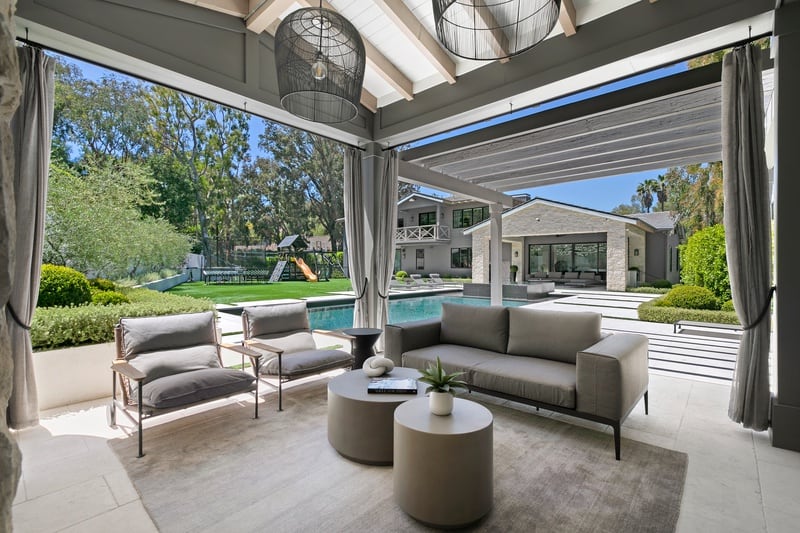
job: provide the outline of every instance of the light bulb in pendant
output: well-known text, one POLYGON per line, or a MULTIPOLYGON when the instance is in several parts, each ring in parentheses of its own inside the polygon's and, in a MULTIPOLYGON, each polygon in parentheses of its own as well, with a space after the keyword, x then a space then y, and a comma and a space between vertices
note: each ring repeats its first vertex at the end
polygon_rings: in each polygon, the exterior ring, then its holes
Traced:
POLYGON ((328 71, 326 64, 323 57, 322 53, 318 51, 316 55, 315 60, 311 65, 311 72, 314 79, 319 80, 323 80, 327 77, 328 71))

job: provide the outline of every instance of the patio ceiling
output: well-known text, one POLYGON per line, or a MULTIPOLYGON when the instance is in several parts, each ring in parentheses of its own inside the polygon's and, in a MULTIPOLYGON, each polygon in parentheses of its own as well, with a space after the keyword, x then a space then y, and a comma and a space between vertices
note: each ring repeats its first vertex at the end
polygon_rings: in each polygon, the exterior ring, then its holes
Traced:
MULTIPOLYGON (((774 0, 564 0, 561 20, 547 40, 510 61, 478 62, 460 59, 445 51, 435 38, 430 0, 330 0, 322 4, 343 13, 363 35, 368 55, 362 107, 353 122, 333 126, 307 122, 282 110, 278 96, 272 34, 281 18, 296 8, 317 4, 312 0, 17 0, 17 34, 42 45, 268 118, 353 145, 397 146, 603 84, 771 31, 774 0)), ((660 145, 665 154, 645 153, 646 145, 626 147, 620 139, 615 146, 620 168, 601 161, 607 154, 596 144, 579 157, 569 157, 582 168, 559 168, 558 153, 531 145, 503 163, 498 177, 475 161, 446 162, 452 154, 407 155, 400 177, 465 196, 510 205, 506 191, 524 188, 534 181, 549 182, 584 179, 650 165, 680 164, 689 158, 699 162, 715 152, 712 123, 694 127, 695 139, 679 139, 686 147, 660 145)), ((638 111, 675 114, 660 119, 667 122, 681 120, 700 124, 714 97, 699 90, 696 96, 703 101, 690 111, 681 108, 690 98, 652 103, 638 111)), ((513 133, 523 143, 542 135, 565 135, 581 121, 576 117, 551 116, 558 127, 547 127, 533 119, 526 136, 513 133)), ((629 109, 588 119, 592 124, 604 121, 632 121, 629 109)), ((650 130, 651 135, 666 134, 655 126, 650 130)), ((599 111, 588 109, 586 115, 596 115, 599 111)), ((642 136, 649 131, 640 125, 642 136)))

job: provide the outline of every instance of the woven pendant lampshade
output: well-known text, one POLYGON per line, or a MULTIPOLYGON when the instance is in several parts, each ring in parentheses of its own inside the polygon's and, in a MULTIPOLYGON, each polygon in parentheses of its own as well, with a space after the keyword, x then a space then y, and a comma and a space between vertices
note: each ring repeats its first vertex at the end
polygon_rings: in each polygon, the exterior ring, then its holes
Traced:
POLYGON ((365 51, 363 42, 356 28, 339 14, 321 7, 298 9, 282 20, 275 34, 275 54, 279 92, 282 106, 291 113, 311 121, 323 123, 336 123, 348 121, 357 116, 363 83, 365 64, 365 51))
POLYGON ((452 53, 463 58, 477 60, 492 60, 501 59, 519 54, 531 48, 540 42, 552 31, 559 17, 560 0, 432 0, 436 31, 439 41, 452 53))

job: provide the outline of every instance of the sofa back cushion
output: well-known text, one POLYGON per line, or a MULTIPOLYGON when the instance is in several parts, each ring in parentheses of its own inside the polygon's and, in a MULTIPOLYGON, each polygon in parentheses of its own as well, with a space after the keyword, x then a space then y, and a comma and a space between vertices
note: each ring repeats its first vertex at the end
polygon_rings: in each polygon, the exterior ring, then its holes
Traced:
POLYGON ((508 354, 537 357, 575 364, 577 352, 583 350, 596 343, 601 339, 601 314, 593 312, 569 312, 522 308, 509 308, 509 325, 508 354))
POLYGON ((274 337, 284 333, 303 331, 310 331, 306 302, 297 303, 245 307, 242 316, 245 338, 262 337, 274 337))
POLYGON ((208 312, 163 316, 128 318, 121 318, 119 322, 122 334, 122 354, 126 360, 131 360, 139 354, 157 351, 162 351, 201 345, 216 345, 216 326, 213 312, 208 312))
POLYGON ((441 343, 469 346, 502 353, 506 351, 508 339, 508 310, 501 306, 480 307, 476 306, 443 303, 440 338, 441 343))

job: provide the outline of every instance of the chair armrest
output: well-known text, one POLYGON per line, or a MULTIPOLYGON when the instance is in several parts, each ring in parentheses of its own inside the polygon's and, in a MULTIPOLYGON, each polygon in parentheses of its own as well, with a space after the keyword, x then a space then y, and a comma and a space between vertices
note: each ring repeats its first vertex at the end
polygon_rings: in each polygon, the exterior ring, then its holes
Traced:
POLYGON ((404 352, 440 343, 441 318, 433 318, 424 320, 394 324, 387 324, 384 331, 385 342, 384 355, 392 360, 396 366, 402 366, 402 356, 404 352))
POLYGON ((112 363, 111 370, 123 375, 129 379, 136 381, 143 381, 147 376, 124 360, 116 360, 112 363))
POLYGON ((334 330, 327 330, 315 329, 311 330, 312 334, 316 333, 321 335, 334 337, 351 342, 356 338, 346 334, 340 331, 334 330))
POLYGON ((244 341, 247 346, 274 353, 279 355, 283 354, 284 350, 267 344, 260 341, 248 340, 244 341))
POLYGON ((263 354, 260 352, 251 349, 237 344, 227 343, 218 343, 222 347, 228 349, 247 356, 253 358, 261 358, 263 354))
POLYGON ((648 389, 648 337, 639 334, 617 333, 606 337, 591 347, 577 353, 576 364, 576 411, 622 421, 648 389))

